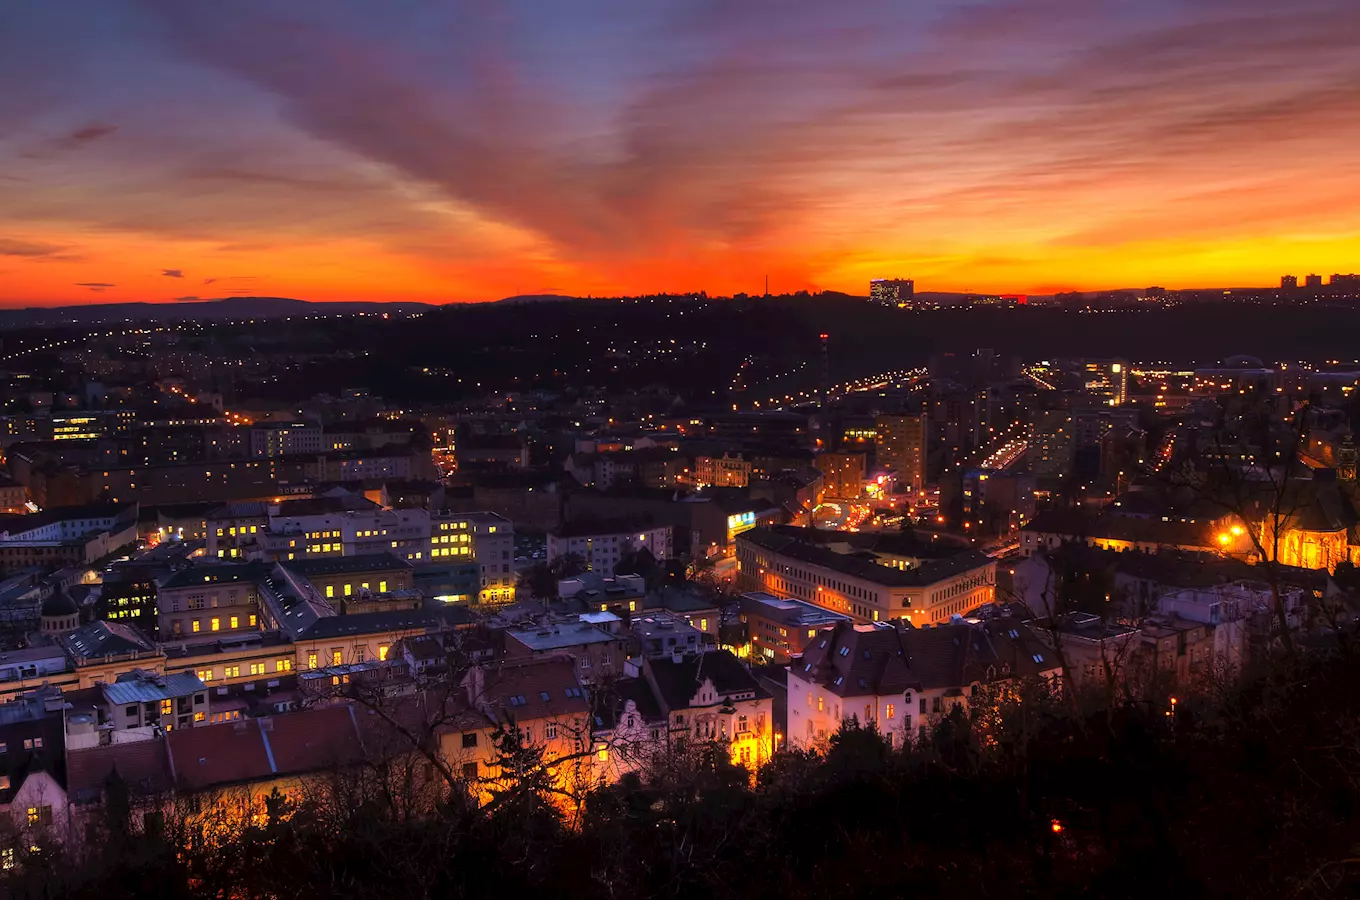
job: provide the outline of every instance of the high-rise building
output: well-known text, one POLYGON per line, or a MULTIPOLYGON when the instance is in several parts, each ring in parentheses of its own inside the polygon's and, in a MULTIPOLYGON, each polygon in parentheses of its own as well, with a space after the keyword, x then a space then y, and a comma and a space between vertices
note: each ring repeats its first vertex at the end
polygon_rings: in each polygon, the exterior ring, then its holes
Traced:
POLYGON ((824 494, 826 498, 849 500, 858 498, 862 494, 865 477, 865 455, 858 453, 820 453, 815 458, 816 468, 823 474, 824 484, 824 494))
POLYGON ((1125 360, 1115 360, 1085 360, 1082 366, 1085 376, 1085 387, 1088 393, 1101 397, 1111 406, 1123 406, 1128 400, 1128 365, 1125 360))
POLYGON ((870 285, 870 301, 884 306, 896 308, 908 308, 912 306, 914 297, 914 281, 909 279, 872 279, 870 285))
POLYGON ((1296 276, 1290 275, 1286 275, 1281 278, 1281 289, 1292 289, 1296 288, 1298 284, 1296 276))
POLYGON ((880 415, 876 421, 876 442, 877 464, 891 470, 896 474, 898 485, 905 488, 912 494, 921 492, 925 487, 928 430, 927 417, 923 414, 911 415, 880 415))
POLYGON ((1360 275, 1352 274, 1333 274, 1330 278, 1329 284, 1334 287, 1345 287, 1352 288, 1360 286, 1360 275))
POLYGON ((1076 444, 1073 420, 1070 412, 1059 410, 1046 412, 1035 422, 1029 443, 1028 454, 1030 470, 1037 477, 1045 478, 1063 476, 1072 470, 1076 444))
POLYGON ((1310 274, 1305 277, 1305 287, 1310 288, 1318 288, 1322 286, 1322 276, 1315 274, 1310 274))

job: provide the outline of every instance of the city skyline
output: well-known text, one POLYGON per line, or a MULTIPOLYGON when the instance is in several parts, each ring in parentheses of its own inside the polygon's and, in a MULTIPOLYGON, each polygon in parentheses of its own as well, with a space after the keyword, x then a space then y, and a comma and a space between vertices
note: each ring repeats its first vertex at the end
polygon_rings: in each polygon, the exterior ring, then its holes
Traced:
POLYGON ((1172 0, 1136 6, 1081 2, 748 4, 739 9, 671 2, 632 7, 601 0, 579 10, 528 1, 496 8, 411 2, 396 16, 366 4, 296 6, 288 18, 261 1, 211 9, 148 0, 21 7, 0 39, 0 78, 18 87, 0 100, 0 307, 273 295, 315 300, 477 301, 533 293, 620 295, 706 289, 712 294, 757 293, 766 274, 774 291, 831 290, 863 295, 871 277, 912 277, 920 290, 1044 293, 1162 284, 1181 288, 1279 285, 1282 274, 1353 272, 1360 257, 1360 225, 1349 211, 1360 194, 1355 46, 1360 13, 1342 0, 1309 0, 1283 7, 1258 1, 1172 0))

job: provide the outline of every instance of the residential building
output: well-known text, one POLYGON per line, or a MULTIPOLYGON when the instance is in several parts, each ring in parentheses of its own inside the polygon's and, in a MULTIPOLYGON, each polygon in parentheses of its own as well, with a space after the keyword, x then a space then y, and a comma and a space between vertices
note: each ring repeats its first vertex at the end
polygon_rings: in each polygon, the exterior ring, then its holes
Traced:
POLYGON ((260 601, 257 587, 266 577, 267 569, 263 563, 222 563, 188 568, 174 572, 158 582, 158 596, 160 635, 165 642, 191 639, 199 635, 228 635, 260 630, 260 601))
MULTIPOLYGON (((542 659, 508 663, 493 667, 476 666, 464 677, 463 715, 451 715, 440 734, 440 753, 446 761, 484 795, 499 774, 503 757, 496 745, 497 732, 507 728, 517 729, 525 743, 541 747, 547 764, 563 789, 572 790, 596 783, 596 753, 582 753, 592 747, 591 705, 587 692, 577 679, 575 663, 567 656, 554 656, 542 659)), ((608 761, 609 751, 604 746, 600 751, 608 761)))
POLYGON ((895 473, 898 489, 914 495, 923 493, 926 482, 926 463, 928 451, 928 417, 924 414, 912 415, 879 415, 875 424, 876 464, 895 473))
POLYGON ((676 653, 691 654, 711 649, 713 645, 710 636, 684 619, 674 614, 657 612, 633 617, 627 626, 637 650, 637 655, 654 658, 669 657, 676 653))
POLYGON ((697 487, 727 487, 738 488, 748 486, 752 476, 752 462, 739 456, 724 453, 721 457, 703 455, 695 458, 692 480, 697 487))
POLYGON ((95 706, 98 717, 97 722, 68 724, 69 739, 73 748, 96 745, 107 738, 101 738, 100 728, 106 727, 120 733, 119 740, 156 737, 177 728, 187 728, 208 724, 209 700, 207 685, 192 672, 164 674, 139 670, 119 674, 113 681, 100 684, 95 689, 100 696, 95 706))
POLYGON ((740 600, 740 619, 746 626, 751 655, 774 665, 787 665, 821 629, 852 620, 849 616, 800 600, 775 596, 766 592, 755 591, 742 594, 740 600))
POLYGON ((338 557, 294 560, 282 564, 305 578, 328 599, 337 601, 332 605, 339 607, 341 614, 361 598, 410 592, 413 587, 413 568, 410 563, 389 551, 338 557))
POLYGON ((919 629, 902 622, 866 624, 840 623, 817 634, 788 668, 788 742, 794 748, 818 748, 848 720, 873 725, 898 747, 924 733, 955 707, 990 701, 994 685, 1020 679, 1055 679, 1060 669, 1052 651, 1017 618, 999 618, 977 623, 961 621, 919 629))
POLYGON ((712 741, 726 745, 734 762, 755 770, 770 759, 776 746, 772 695, 731 652, 723 650, 702 653, 643 658, 639 678, 618 684, 618 701, 610 721, 596 735, 614 749, 614 775, 642 766, 651 755, 672 748, 712 741))
POLYGON ((554 656, 566 656, 572 659, 576 667, 577 679, 583 684, 610 680, 620 676, 628 656, 629 643, 626 637, 611 633, 589 622, 578 619, 574 621, 550 622, 506 629, 504 633, 506 661, 538 659, 554 656))
POLYGON ((825 496, 829 499, 851 500, 859 498, 863 490, 865 479, 865 455, 861 453, 847 453, 827 452, 818 454, 815 458, 815 466, 823 475, 825 496))
POLYGON ((617 564, 629 554, 646 548, 657 561, 672 558, 671 526, 667 525, 652 525, 636 520, 590 520, 582 519, 567 523, 548 533, 546 554, 550 560, 573 553, 585 559, 591 570, 607 575, 612 575, 617 564))
POLYGON ((10 571, 31 566, 59 567, 87 564, 137 540, 137 504, 110 504, 56 507, 37 513, 0 519, 0 567, 10 571))
POLYGON ((307 454, 312 455, 321 454, 326 448, 322 428, 314 423, 298 422, 287 423, 271 422, 253 426, 250 430, 250 457, 255 458, 269 458, 307 454))
POLYGON ((870 302, 886 307, 904 309, 913 307, 914 301, 914 280, 895 278, 871 279, 869 294, 870 302))
POLYGON ((1121 515, 1116 513, 1094 513, 1084 510, 1053 509, 1041 512, 1020 528, 1020 550, 1021 556, 1029 556, 1041 548, 1055 548, 1065 543, 1078 543, 1109 550, 1138 551, 1151 554, 1171 550, 1214 553, 1230 547, 1236 536, 1224 522, 1180 522, 1121 515), (1219 538, 1228 535, 1228 542, 1219 538))
POLYGON ((1038 478, 1051 478, 1064 477, 1071 472, 1075 456, 1076 442, 1071 412, 1058 410, 1044 412, 1033 425, 1028 446, 1028 461, 1031 472, 1038 478))

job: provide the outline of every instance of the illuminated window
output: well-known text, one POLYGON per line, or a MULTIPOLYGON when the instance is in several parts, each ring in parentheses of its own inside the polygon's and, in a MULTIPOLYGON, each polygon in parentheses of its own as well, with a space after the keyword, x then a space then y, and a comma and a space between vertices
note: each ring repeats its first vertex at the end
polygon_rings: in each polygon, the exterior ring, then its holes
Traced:
POLYGON ((216 632, 220 630, 220 618, 216 617, 212 617, 210 621, 210 628, 212 632, 216 632))
POLYGON ((325 590, 326 598, 332 598, 335 596, 334 589, 334 585, 327 585, 325 590))
POLYGON ((200 711, 195 713, 193 721, 197 723, 205 721, 206 717, 205 713, 200 711))
POLYGON ((389 647, 386 645, 381 645, 379 648, 379 660, 386 661, 388 657, 389 647))
POLYGON ((257 625, 257 616, 254 614, 249 614, 248 620, 249 626, 254 627, 257 625))
POLYGON ((250 663, 250 674, 253 676, 260 676, 266 674, 266 665, 264 662, 250 663))
POLYGON ((211 681, 213 677, 213 669, 206 669, 204 670, 199 670, 196 674, 200 680, 206 683, 211 681))
POLYGON ((169 699, 163 699, 161 702, 160 711, 162 715, 169 715, 173 713, 173 702, 169 699))
POLYGON ((387 581, 383 580, 379 582, 379 593, 387 593, 387 581))
POLYGON ((308 668, 315 670, 318 666, 318 654, 314 652, 308 654, 308 668))
POLYGON ((224 678, 235 678, 240 676, 240 665, 232 665, 224 667, 224 678))
POLYGON ((291 672, 293 668, 293 660, 286 658, 276 661, 276 672, 291 672))
POLYGON ((233 629, 237 629, 239 626, 239 620, 237 616, 231 616, 229 620, 230 628, 233 629))
POLYGON ((895 706, 891 703, 885 704, 885 719, 893 719, 895 716, 895 706))
POLYGON ((817 699, 817 708, 819 712, 824 712, 824 698, 819 696, 817 699))
POLYGON ((348 597, 352 595, 352 584, 346 583, 344 586, 344 596, 348 597))
POLYGON ((331 654, 332 658, 332 664, 337 666, 342 664, 342 649, 333 649, 331 654))
POLYGON ((201 621, 197 619, 193 619, 191 623, 191 630, 194 634, 200 632, 201 628, 201 621))

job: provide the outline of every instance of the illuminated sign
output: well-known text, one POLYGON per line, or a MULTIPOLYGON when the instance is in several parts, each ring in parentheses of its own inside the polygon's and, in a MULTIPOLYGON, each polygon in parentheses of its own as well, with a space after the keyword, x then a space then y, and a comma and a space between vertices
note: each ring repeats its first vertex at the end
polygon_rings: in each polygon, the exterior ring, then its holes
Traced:
POLYGON ((755 527, 755 512, 745 512, 739 514, 729 515, 727 520, 728 540, 732 540, 734 537, 755 527))

